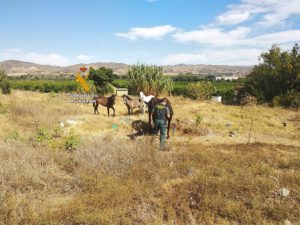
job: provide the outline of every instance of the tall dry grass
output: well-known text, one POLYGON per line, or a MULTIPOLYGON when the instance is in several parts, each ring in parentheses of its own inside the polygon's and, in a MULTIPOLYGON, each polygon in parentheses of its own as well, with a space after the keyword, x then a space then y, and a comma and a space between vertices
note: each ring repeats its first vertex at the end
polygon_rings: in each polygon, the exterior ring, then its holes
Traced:
POLYGON ((5 224, 282 224, 284 220, 288 219, 293 222, 299 221, 300 210, 298 198, 300 194, 300 161, 299 148, 290 146, 257 144, 245 145, 218 145, 214 146, 192 145, 173 146, 170 152, 159 152, 151 138, 144 140, 121 140, 117 137, 103 136, 102 138, 90 140, 74 152, 34 148, 17 144, 1 143, 1 165, 0 169, 1 185, 1 207, 0 220, 5 224), (286 198, 279 196, 278 192, 281 187, 289 188, 291 194, 286 198))
POLYGON ((99 116, 93 115, 91 105, 67 104, 67 96, 14 91, 11 96, 0 96, 3 110, 0 114, 0 224, 67 224, 241 224, 281 224, 287 219, 296 225, 300 220, 300 187, 299 113, 282 109, 259 106, 251 108, 243 108, 190 100, 178 97, 170 97, 175 113, 174 119, 181 126, 167 143, 169 151, 164 152, 158 151, 158 137, 143 136, 131 140, 126 136, 135 132, 131 126, 131 122, 137 120, 147 121, 147 115, 126 116, 126 108, 119 97, 116 104, 117 112, 116 117, 106 117, 106 108, 101 108, 99 116), (252 138, 249 145, 246 144, 251 119, 254 119, 252 138), (289 197, 280 197, 279 190, 284 187, 290 190, 289 197), (197 121, 198 125, 188 133, 182 132, 197 121), (75 125, 66 125, 68 118, 77 121, 75 125), (58 127, 61 121, 65 123, 65 128, 58 127), (236 131, 231 138, 228 134, 231 130, 236 131), (282 126, 282 121, 288 122, 286 127, 282 126), (207 133, 198 133, 207 128, 207 133))

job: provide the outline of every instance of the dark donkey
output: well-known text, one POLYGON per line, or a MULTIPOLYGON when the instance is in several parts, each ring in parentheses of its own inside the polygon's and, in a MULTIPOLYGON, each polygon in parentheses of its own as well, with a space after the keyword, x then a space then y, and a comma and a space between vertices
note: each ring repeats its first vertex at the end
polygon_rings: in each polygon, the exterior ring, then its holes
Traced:
POLYGON ((109 97, 101 96, 93 97, 94 102, 93 103, 94 110, 94 114, 99 114, 98 109, 99 104, 103 106, 107 107, 108 117, 109 115, 109 109, 112 108, 114 112, 113 116, 115 116, 115 110, 113 106, 114 106, 115 102, 116 94, 113 95, 109 97))
MULTIPOLYGON (((149 128, 151 131, 151 122, 152 112, 154 108, 157 104, 161 103, 163 99, 159 99, 154 97, 155 98, 153 98, 147 103, 148 107, 149 124, 149 128)), ((169 101, 168 99, 167 102, 166 106, 169 108, 170 112, 170 118, 167 119, 168 121, 167 134, 167 138, 171 137, 170 136, 169 134, 171 122, 173 114, 173 110, 170 102, 169 101)))
POLYGON ((140 110, 140 112, 142 112, 144 105, 143 101, 139 98, 140 99, 132 99, 128 96, 126 95, 124 95, 122 96, 124 104, 127 106, 128 111, 128 115, 130 115, 132 112, 134 108, 139 108, 140 110))

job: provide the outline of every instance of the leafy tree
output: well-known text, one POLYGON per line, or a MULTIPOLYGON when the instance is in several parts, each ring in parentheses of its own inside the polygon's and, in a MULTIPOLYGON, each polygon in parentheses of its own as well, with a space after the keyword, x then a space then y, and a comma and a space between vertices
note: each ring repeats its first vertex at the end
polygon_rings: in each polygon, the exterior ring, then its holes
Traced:
POLYGON ((2 93, 5 94, 9 94, 11 93, 10 84, 8 80, 7 81, 7 76, 4 70, 0 70, 0 88, 2 89, 2 93))
MULTIPOLYGON (((289 96, 299 96, 290 93, 296 93, 300 91, 300 52, 298 44, 295 44, 291 51, 283 51, 279 46, 273 45, 269 51, 261 54, 260 59, 260 63, 254 67, 246 81, 245 90, 252 95, 254 95, 261 103, 266 102, 272 102, 275 96, 283 97, 289 93, 289 96)), ((277 102, 280 102, 277 97, 277 102)))
POLYGON ((91 67, 90 66, 89 75, 89 80, 91 80, 93 81, 95 86, 96 92, 100 94, 104 94, 113 93, 114 91, 113 87, 111 84, 117 77, 114 73, 113 75, 113 70, 108 68, 102 67, 98 68, 100 69, 95 69, 91 67))
POLYGON ((91 67, 90 66, 89 75, 89 79, 94 81, 95 86, 98 87, 104 87, 107 83, 111 83, 116 77, 113 73, 113 70, 108 68, 102 67, 98 68, 100 69, 95 69, 91 67))
POLYGON ((169 93, 173 88, 173 83, 172 79, 168 76, 164 75, 161 66, 151 65, 140 64, 136 64, 136 65, 131 66, 128 73, 129 83, 129 87, 131 91, 137 93, 141 91, 142 91, 147 95, 153 95, 158 96, 161 94, 165 93, 169 93))
POLYGON ((202 99, 200 100, 208 99, 211 97, 216 90, 216 87, 210 82, 206 82, 202 81, 202 82, 191 83, 187 85, 187 96, 193 99, 202 99))

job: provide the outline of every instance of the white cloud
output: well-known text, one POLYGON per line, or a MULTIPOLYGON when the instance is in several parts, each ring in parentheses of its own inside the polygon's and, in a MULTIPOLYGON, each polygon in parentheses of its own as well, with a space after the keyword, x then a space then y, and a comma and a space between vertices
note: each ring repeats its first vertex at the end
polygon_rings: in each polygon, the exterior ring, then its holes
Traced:
POLYGON ((182 43, 198 43, 199 52, 195 53, 182 53, 169 54, 164 61, 165 64, 176 64, 180 63, 195 64, 201 63, 206 64, 248 65, 257 64, 257 59, 262 51, 267 51, 273 43, 281 46, 286 50, 290 50, 289 47, 296 43, 300 42, 300 29, 286 29, 286 23, 292 15, 300 14, 300 0, 280 1, 282 0, 242 0, 240 4, 228 5, 229 10, 223 14, 217 17, 217 23, 211 24, 196 30, 186 31, 178 31, 172 35, 175 40, 182 43), (255 22, 248 23, 248 27, 243 26, 235 26, 257 16, 255 22), (230 30, 223 25, 233 24, 235 27, 230 30), (267 27, 270 29, 261 29, 261 26, 267 27))
POLYGON ((218 21, 222 24, 237 24, 245 21, 249 19, 250 17, 250 12, 242 12, 236 11, 238 12, 228 12, 219 16, 218 19, 218 21))
POLYGON ((51 65, 63 66, 70 65, 70 62, 68 58, 57 54, 42 54, 31 52, 29 53, 25 53, 23 59, 23 60, 40 64, 51 65))
POLYGON ((261 49, 253 48, 250 49, 246 48, 242 48, 238 49, 223 49, 219 50, 205 49, 200 52, 196 53, 182 53, 170 54, 164 59, 163 64, 173 65, 176 64, 203 64, 226 65, 252 65, 257 64, 259 56, 261 52, 261 49))
POLYGON ((1 61, 6 60, 12 60, 10 59, 18 60, 40 64, 47 65, 65 66, 71 64, 71 62, 68 57, 62 56, 58 54, 53 53, 49 54, 43 54, 32 52, 25 52, 19 49, 7 49, 5 50, 0 52, 0 59, 1 61))
POLYGON ((249 37, 251 29, 246 27, 239 27, 231 31, 226 32, 221 29, 217 28, 204 28, 204 29, 185 32, 179 32, 173 35, 173 36, 177 41, 185 43, 186 42, 194 42, 212 47, 219 47, 242 46, 270 46, 273 44, 278 44, 295 43, 300 41, 300 30, 287 30, 278 32, 274 32, 266 34, 249 37))
POLYGON ((226 32, 219 28, 205 28, 198 30, 191 31, 185 32, 180 32, 173 34, 173 36, 177 41, 182 42, 195 42, 200 44, 204 44, 214 46, 226 46, 235 45, 239 42, 243 40, 251 30, 250 28, 244 27, 239 27, 235 29, 228 32, 226 32))
POLYGON ((258 36, 251 38, 243 40, 244 44, 248 45, 259 46, 266 46, 270 47, 273 44, 277 44, 281 45, 286 44, 299 42, 300 40, 300 30, 284 30, 286 31, 275 32, 258 36))
POLYGON ((246 21, 257 16, 261 17, 257 23, 259 25, 267 26, 280 25, 284 25, 287 19, 296 14, 300 14, 300 0, 289 0, 285 1, 281 0, 242 0, 240 4, 234 4, 228 6, 229 10, 222 14, 217 17, 217 23, 222 25, 231 24, 238 24, 246 21))
POLYGON ((138 27, 129 29, 129 32, 125 33, 116 33, 115 35, 117 36, 126 38, 130 40, 135 40, 140 38, 147 39, 152 39, 159 40, 163 38, 165 36, 175 31, 177 29, 176 28, 170 25, 165 25, 163 26, 159 26, 147 28, 138 27))
POLYGON ((85 62, 91 61, 90 60, 94 59, 94 56, 87 55, 81 54, 75 57, 80 61, 85 62))

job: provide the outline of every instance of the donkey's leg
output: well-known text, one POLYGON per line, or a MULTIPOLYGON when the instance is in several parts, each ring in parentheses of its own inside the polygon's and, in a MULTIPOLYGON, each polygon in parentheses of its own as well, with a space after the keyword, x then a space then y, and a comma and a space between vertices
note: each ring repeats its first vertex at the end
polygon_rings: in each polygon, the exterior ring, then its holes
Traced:
POLYGON ((112 108, 114 112, 113 115, 114 117, 115 115, 115 109, 112 105, 111 109, 112 108))
POLYGON ((150 111, 148 107, 148 111, 149 125, 149 133, 152 133, 151 121, 152 117, 151 119, 151 112, 152 114, 151 109, 150 111))
POLYGON ((130 106, 127 105, 128 113, 129 116, 130 114, 130 106))
POLYGON ((94 106, 94 114, 96 114, 98 106, 98 104, 96 103, 92 106, 94 106))
POLYGON ((107 107, 107 108, 108 118, 109 116, 109 107, 107 107))
POLYGON ((97 113, 99 116, 99 111, 98 110, 99 104, 97 104, 97 109, 96 107, 97 113))

